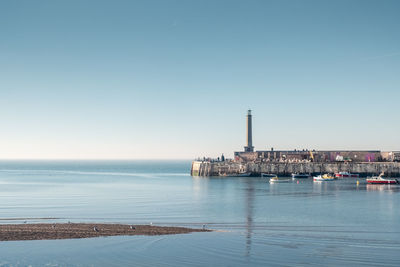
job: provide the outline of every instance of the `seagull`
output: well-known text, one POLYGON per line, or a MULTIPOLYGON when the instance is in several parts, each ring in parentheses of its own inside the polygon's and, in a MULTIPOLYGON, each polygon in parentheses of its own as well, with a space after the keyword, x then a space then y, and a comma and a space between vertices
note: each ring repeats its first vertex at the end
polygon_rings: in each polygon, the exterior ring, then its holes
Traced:
POLYGON ((53 223, 52 228, 55 229, 56 225, 54 224, 53 223))
POLYGON ((150 226, 154 225, 152 224, 154 223, 150 222, 150 226))
POLYGON ((95 232, 99 232, 98 228, 97 228, 95 225, 93 229, 95 232))
POLYGON ((130 229, 135 230, 136 228, 135 227, 131 225, 130 228, 130 229))
POLYGON ((202 226, 203 230, 207 229, 206 228, 206 225, 204 223, 202 226))

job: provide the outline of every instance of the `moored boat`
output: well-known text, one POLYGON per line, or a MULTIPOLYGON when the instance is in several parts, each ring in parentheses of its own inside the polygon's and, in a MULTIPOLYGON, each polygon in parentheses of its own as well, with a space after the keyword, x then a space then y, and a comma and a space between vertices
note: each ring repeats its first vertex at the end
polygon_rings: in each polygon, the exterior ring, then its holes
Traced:
POLYGON ((398 180, 393 178, 383 177, 384 173, 382 173, 378 176, 376 176, 368 177, 366 180, 368 184, 398 184, 399 182, 398 180))
POLYGON ((347 172, 338 172, 340 173, 336 173, 335 176, 337 178, 358 178, 359 176, 359 174, 354 174, 347 172))
POLYGON ((261 172, 261 177, 268 178, 274 178, 278 176, 276 174, 262 173, 261 172))
POLYGON ((221 173, 217 176, 232 177, 248 177, 252 175, 252 173, 250 172, 241 172, 237 173, 221 173))
POLYGON ((292 173, 292 179, 306 179, 310 177, 310 174, 302 173, 292 173))
POLYGON ((270 177, 269 183, 286 183, 290 181, 290 179, 280 179, 276 176, 271 178, 270 177))
POLYGON ((244 173, 240 173, 233 175, 230 176, 244 177, 248 177, 251 176, 251 172, 242 172, 244 173))
POLYGON ((333 181, 335 179, 334 176, 333 176, 329 174, 325 174, 323 175, 314 176, 313 178, 313 181, 317 182, 322 181, 333 181))

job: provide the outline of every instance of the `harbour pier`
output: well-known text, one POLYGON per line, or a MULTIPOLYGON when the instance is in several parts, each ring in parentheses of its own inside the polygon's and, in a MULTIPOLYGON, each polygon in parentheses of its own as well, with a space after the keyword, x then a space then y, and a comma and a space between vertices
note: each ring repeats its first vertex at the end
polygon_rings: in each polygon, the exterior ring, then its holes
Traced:
POLYGON ((305 163, 265 162, 252 162, 242 163, 233 161, 219 162, 211 162, 193 161, 191 175, 194 176, 237 176, 241 173, 249 173, 250 176, 261 176, 262 173, 272 173, 281 176, 289 176, 293 173, 305 173, 315 175, 322 173, 328 173, 347 172, 360 174, 361 177, 376 175, 382 172, 393 177, 400 177, 400 162, 377 162, 339 163, 319 163, 309 162, 305 163))
POLYGON ((356 173, 362 176, 366 176, 377 175, 384 171, 386 175, 394 177, 400 177, 400 151, 360 150, 362 151, 346 150, 335 150, 321 151, 305 149, 285 150, 268 150, 254 151, 252 140, 252 121, 251 110, 249 110, 246 119, 246 146, 244 146, 244 151, 234 152, 234 159, 230 160, 215 160, 203 158, 203 160, 196 160, 192 162, 191 172, 191 176, 245 176, 244 174, 252 176, 259 176, 263 173, 275 174, 282 176, 289 176, 293 173, 304 173, 313 175, 323 173, 332 173, 345 172, 356 173))

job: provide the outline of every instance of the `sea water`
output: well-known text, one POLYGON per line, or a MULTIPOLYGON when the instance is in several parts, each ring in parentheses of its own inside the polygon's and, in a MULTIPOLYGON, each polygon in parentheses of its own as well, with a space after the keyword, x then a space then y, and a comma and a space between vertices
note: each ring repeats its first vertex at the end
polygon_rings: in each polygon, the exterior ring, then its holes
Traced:
POLYGON ((287 183, 269 184, 268 179, 259 177, 190 177, 190 161, 0 161, 0 223, 77 222, 98 222, 184 226, 196 228, 207 227, 215 232, 164 236, 126 236, 85 239, 0 242, 0 266, 232 266, 369 266, 400 266, 400 185, 367 185, 364 179, 347 178, 330 182, 314 183, 310 178, 287 183))

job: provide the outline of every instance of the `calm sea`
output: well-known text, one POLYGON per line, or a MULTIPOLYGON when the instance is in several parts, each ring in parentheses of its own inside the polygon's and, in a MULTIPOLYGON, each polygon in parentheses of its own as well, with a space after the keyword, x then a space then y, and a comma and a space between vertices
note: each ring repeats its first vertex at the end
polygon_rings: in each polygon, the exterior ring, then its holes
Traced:
POLYGON ((202 178, 189 176, 190 161, 0 161, 0 223, 73 222, 99 222, 166 225, 200 227, 205 226, 218 232, 167 236, 142 236, 65 240, 0 242, 0 266, 214 266, 378 266, 400 266, 400 186, 376 185, 366 185, 362 178, 358 187, 354 178, 314 184, 311 179, 296 182, 270 185, 266 178, 202 178))

